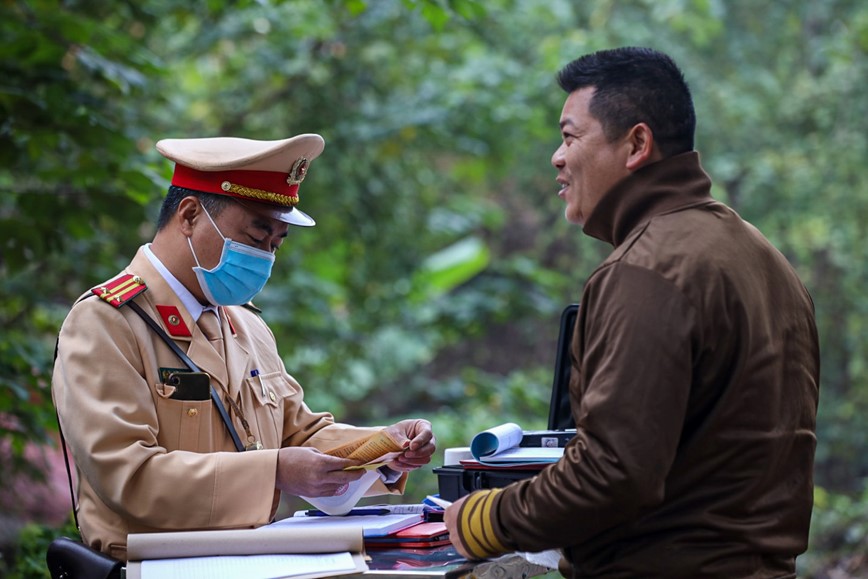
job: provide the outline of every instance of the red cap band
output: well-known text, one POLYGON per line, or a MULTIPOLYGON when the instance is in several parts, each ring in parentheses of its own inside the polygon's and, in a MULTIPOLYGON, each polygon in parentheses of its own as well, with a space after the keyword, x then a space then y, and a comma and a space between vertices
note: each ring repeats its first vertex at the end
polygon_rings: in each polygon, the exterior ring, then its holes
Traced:
POLYGON ((171 185, 188 189, 210 193, 224 195, 287 207, 294 207, 299 201, 298 192, 299 184, 287 184, 287 173, 267 171, 243 170, 213 171, 200 171, 176 163, 171 185))

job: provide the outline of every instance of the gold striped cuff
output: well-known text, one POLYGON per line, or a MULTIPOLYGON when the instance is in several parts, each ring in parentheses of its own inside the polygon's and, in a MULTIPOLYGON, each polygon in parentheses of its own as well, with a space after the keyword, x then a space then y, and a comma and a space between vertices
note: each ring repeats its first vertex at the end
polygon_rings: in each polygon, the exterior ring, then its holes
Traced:
POLYGON ((460 538, 473 558, 482 559, 493 557, 510 551, 498 538, 495 533, 493 520, 494 514, 492 507, 496 496, 503 489, 492 489, 474 492, 464 501, 458 515, 458 529, 460 538))

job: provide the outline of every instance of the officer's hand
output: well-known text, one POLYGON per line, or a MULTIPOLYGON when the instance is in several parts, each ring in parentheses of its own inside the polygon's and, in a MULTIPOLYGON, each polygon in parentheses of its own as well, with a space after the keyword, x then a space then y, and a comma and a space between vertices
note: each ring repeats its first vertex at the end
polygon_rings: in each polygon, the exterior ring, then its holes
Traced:
POLYGON ((334 496, 350 482, 358 479, 367 471, 359 470, 343 471, 345 467, 357 464, 358 462, 327 455, 314 448, 306 447, 286 447, 279 450, 278 455, 276 478, 276 488, 285 493, 298 496, 317 497, 334 496))
POLYGON ((405 448, 404 452, 387 465, 395 471, 409 471, 420 467, 430 462, 432 456, 436 449, 436 441, 429 421, 422 419, 408 419, 393 424, 385 429, 397 443, 405 448))
POLYGON ((461 542, 458 531, 458 514, 461 506, 467 497, 465 496, 454 502, 451 506, 447 507, 444 513, 444 521, 449 532, 449 538, 458 553, 466 559, 472 558, 463 543, 461 542))

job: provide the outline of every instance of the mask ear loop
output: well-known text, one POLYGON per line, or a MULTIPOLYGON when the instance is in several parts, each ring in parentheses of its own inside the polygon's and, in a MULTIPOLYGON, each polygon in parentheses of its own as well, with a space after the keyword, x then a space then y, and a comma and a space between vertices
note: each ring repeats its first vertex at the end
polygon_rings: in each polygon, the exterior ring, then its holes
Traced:
POLYGON ((203 211, 215 229, 225 242, 226 238, 222 233, 218 226, 217 227, 216 223, 210 215, 210 214, 204 206, 202 206, 203 211))
MULTIPOLYGON (((224 241, 226 241, 226 237, 224 236, 207 210, 200 202, 200 206, 204 213, 215 229, 224 241)), ((188 244, 194 257, 195 262, 199 268, 203 269, 194 250, 192 246, 191 237, 187 237, 188 244)))
POLYGON ((191 239, 190 237, 187 237, 188 244, 191 250, 191 252, 193 256, 196 263, 197 267, 202 268, 202 267, 196 255, 195 251, 192 246, 191 239))

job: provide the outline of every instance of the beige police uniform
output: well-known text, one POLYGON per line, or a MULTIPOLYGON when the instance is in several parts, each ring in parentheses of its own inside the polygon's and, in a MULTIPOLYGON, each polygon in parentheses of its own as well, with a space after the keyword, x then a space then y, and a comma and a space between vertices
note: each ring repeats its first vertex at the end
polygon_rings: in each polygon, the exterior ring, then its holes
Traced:
MULTIPOLYGON (((304 402, 302 387, 285 369, 271 331, 258 314, 240 306, 222 307, 225 360, 210 344, 175 293, 141 248, 121 277, 131 288, 138 285, 135 275, 148 287, 144 292, 130 291, 112 304, 89 294, 75 304, 61 327, 52 391, 61 426, 76 466, 79 524, 86 544, 124 560, 128 533, 257 527, 271 522, 280 498, 275 486, 278 449, 285 446, 311 446, 325 450, 376 430, 336 424, 331 414, 312 412, 304 402), (170 335, 182 350, 210 377, 245 444, 247 436, 238 412, 227 401, 231 396, 248 422, 251 435, 264 449, 238 453, 212 401, 173 399, 174 388, 166 383, 165 373, 186 367, 159 336, 128 306, 119 302, 131 298, 170 335)), ((292 153, 292 147, 306 146, 305 159, 313 158, 321 149, 321 138, 305 137, 263 145, 244 163, 262 173, 272 151, 292 153)), ((274 206, 278 218, 308 226, 314 222, 295 209, 299 179, 290 179, 279 200, 294 198, 283 207, 274 206)), ((202 158, 221 160, 219 148, 238 147, 238 140, 196 141, 196 147, 211 147, 202 158)), ((236 186, 248 174, 236 171, 224 174, 233 180, 231 192, 262 194, 261 190, 236 186)), ((367 494, 403 492, 406 473, 394 485, 375 484, 367 494)), ((169 143, 161 152, 170 157, 183 146, 169 143)), ((307 165, 294 164, 293 175, 302 177, 307 165)), ((229 161, 216 168, 233 168, 229 161)))

